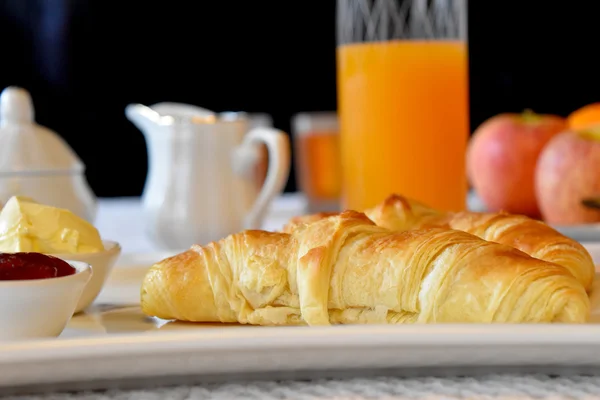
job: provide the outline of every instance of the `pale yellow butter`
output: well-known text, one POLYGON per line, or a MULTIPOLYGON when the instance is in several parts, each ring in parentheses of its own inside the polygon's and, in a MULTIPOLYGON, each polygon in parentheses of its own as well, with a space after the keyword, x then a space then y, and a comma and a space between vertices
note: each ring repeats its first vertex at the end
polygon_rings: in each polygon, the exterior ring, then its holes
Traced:
POLYGON ((72 253, 89 253, 103 251, 104 247, 98 230, 91 224, 67 210, 41 204, 28 197, 15 196, 9 199, 0 212, 0 252, 37 252, 51 254, 72 253))

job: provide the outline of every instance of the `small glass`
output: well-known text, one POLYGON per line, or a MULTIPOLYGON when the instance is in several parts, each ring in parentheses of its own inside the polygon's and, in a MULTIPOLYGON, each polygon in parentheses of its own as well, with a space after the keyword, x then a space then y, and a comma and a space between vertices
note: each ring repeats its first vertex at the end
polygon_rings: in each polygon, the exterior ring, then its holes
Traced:
POLYGON ((339 154, 339 129, 337 112, 315 112, 313 113, 301 113, 294 116, 292 120, 292 131, 294 143, 294 153, 296 176, 299 189, 307 196, 307 212, 311 213, 320 212, 334 212, 340 210, 341 176, 339 154))

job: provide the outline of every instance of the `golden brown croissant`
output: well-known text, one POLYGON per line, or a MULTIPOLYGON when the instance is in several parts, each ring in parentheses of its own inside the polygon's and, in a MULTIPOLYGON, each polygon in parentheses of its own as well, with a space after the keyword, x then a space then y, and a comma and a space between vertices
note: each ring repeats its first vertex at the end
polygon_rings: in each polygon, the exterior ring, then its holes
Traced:
MULTIPOLYGON (((595 267, 591 256, 581 244, 563 235, 544 223, 524 216, 505 213, 489 213, 469 212, 447 213, 440 212, 414 200, 396 194, 390 196, 377 206, 364 212, 368 217, 379 226, 396 231, 401 231, 431 227, 443 227, 468 232, 486 240, 511 246, 539 259, 558 264, 566 268, 582 283, 587 291, 591 290, 595 274, 595 267)), ((284 232, 292 232, 300 226, 328 217, 329 213, 320 213, 292 218, 283 229, 284 232)))
POLYGON ((392 195, 379 205, 364 213, 378 225, 393 230, 402 230, 436 226, 449 228, 468 232, 486 240, 504 244, 514 247, 536 258, 561 265, 569 270, 584 286, 587 291, 591 289, 595 274, 595 267, 591 256, 581 244, 565 236, 541 221, 535 220, 525 216, 505 213, 482 213, 474 212, 442 213, 414 200, 410 200, 398 195, 392 195))
POLYGON ((169 319, 202 322, 233 322, 262 325, 322 325, 342 323, 519 322, 586 322, 589 314, 589 301, 583 286, 563 267, 533 258, 511 247, 486 241, 464 232, 440 228, 395 232, 377 226, 362 213, 347 211, 309 224, 301 224, 292 234, 257 231, 245 231, 205 246, 194 245, 189 250, 155 264, 146 275, 141 290, 141 308, 146 315, 169 319))

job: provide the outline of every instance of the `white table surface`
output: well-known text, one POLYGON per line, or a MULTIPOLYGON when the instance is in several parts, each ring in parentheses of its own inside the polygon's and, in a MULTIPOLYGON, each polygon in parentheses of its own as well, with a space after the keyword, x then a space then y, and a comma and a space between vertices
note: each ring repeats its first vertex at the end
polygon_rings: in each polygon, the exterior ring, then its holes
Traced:
MULTIPOLYGON (((52 393, 29 396, 9 397, 5 399, 34 400, 70 400, 74 399, 95 400, 115 399, 130 400, 154 399, 158 400, 223 399, 271 400, 276 399, 352 400, 381 399, 391 400, 410 399, 565 399, 600 399, 600 376, 586 376, 576 375, 557 377, 543 375, 523 375, 505 374, 473 377, 439 377, 409 378, 393 377, 338 379, 310 381, 277 381, 243 382, 140 389, 136 390, 113 390, 93 392, 52 393)), ((100 199, 96 225, 104 238, 119 241, 125 253, 143 253, 159 251, 144 235, 142 210, 138 198, 100 199)), ((279 229, 292 216, 303 212, 305 205, 303 197, 296 194, 284 196, 275 202, 264 225, 265 229, 279 229)), ((470 203, 470 209, 477 209, 479 205, 470 203)))
POLYGON ((580 399, 591 400, 600 398, 600 377, 588 376, 552 377, 541 375, 486 375, 475 378, 471 377, 439 378, 434 377, 412 378, 385 377, 373 378, 335 379, 308 381, 269 381, 181 386, 133 390, 112 390, 97 392, 81 392, 46 394, 31 396, 8 397, 4 400, 105 400, 109 399, 130 400, 229 400, 233 399, 250 400, 288 400, 292 399, 315 400, 404 400, 412 399, 429 400, 481 399, 492 400, 565 400, 580 399))

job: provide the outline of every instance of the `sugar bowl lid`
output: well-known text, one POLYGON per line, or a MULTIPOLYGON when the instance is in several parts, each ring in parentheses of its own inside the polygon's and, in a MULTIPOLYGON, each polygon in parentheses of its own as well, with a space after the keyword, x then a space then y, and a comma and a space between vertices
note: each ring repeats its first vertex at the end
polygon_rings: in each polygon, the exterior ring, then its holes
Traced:
POLYGON ((78 156, 58 134, 51 130, 35 123, 33 103, 30 94, 24 89, 12 86, 4 89, 0 95, 0 175, 80 172, 84 170, 84 165, 78 156))

